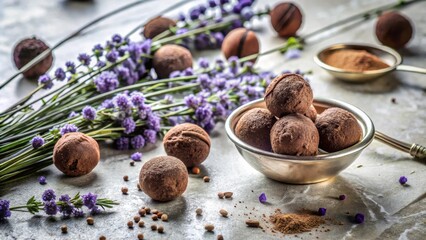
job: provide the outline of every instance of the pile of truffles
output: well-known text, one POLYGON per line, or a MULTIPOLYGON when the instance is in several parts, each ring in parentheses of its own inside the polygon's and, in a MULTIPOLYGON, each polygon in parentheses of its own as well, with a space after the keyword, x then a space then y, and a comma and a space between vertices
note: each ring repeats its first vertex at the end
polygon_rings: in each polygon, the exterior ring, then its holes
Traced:
POLYGON ((302 76, 295 74, 284 74, 275 78, 267 88, 264 97, 267 109, 261 108, 255 108, 248 111, 242 115, 235 128, 235 134, 243 141, 250 145, 263 150, 280 154, 300 156, 313 156, 318 154, 318 149, 320 148, 325 151, 330 152, 338 151, 356 144, 362 137, 362 130, 355 117, 348 111, 338 108, 330 108, 318 115, 313 103, 313 93, 309 84, 302 76))

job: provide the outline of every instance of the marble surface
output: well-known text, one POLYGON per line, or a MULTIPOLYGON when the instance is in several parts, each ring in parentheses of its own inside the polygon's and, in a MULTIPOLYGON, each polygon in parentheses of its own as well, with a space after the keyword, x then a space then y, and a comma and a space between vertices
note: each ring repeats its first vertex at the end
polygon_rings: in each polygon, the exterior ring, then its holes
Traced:
MULTIPOLYGON (((0 189, 0 197, 11 201, 12 205, 21 204, 33 195, 40 196, 45 188, 53 188, 60 194, 92 191, 102 196, 120 201, 121 205, 95 217, 95 225, 88 226, 84 219, 72 219, 50 218, 14 212, 10 219, 0 224, 0 239, 97 239, 103 234, 109 239, 136 239, 137 233, 142 232, 147 239, 216 239, 216 235, 221 234, 227 239, 268 239, 283 238, 283 234, 246 228, 244 221, 249 217, 261 219, 263 214, 269 217, 278 207, 284 212, 297 212, 303 209, 315 211, 320 207, 327 207, 327 215, 332 221, 325 226, 330 232, 320 228, 309 233, 285 236, 290 239, 426 239, 426 163, 412 160, 408 155, 375 141, 367 148, 355 162, 338 176, 325 182, 311 185, 288 185, 268 179, 251 168, 240 156, 224 132, 223 124, 219 124, 212 135, 212 148, 210 156, 202 166, 200 175, 190 175, 188 188, 182 197, 172 202, 160 204, 152 201, 136 188, 137 179, 142 163, 137 163, 133 168, 129 164, 129 156, 132 152, 115 151, 107 145, 102 146, 101 163, 91 174, 77 178, 66 178, 53 166, 8 189, 0 189), (148 229, 152 222, 150 217, 143 219, 148 227, 128 229, 126 225, 143 205, 166 212, 169 216, 169 221, 155 223, 165 226, 165 233, 161 235, 148 229), (365 214, 367 221, 363 224, 354 224, 351 217, 358 212, 365 214), (232 200, 216 198, 219 191, 231 191, 235 193, 232 200), (38 175, 46 175, 49 184, 40 186, 36 180, 38 175), (258 197, 262 191, 268 195, 268 204, 259 204, 258 197), (215 233, 204 232, 204 223, 214 223, 215 233), (408 179, 408 186, 399 185, 398 180, 404 174, 408 179), (224 218, 219 215, 220 208, 228 209, 229 218, 224 218), (60 229, 61 224, 68 224, 68 235, 61 234, 60 229), (195 210, 198 206, 205 211, 202 217, 195 217, 195 210), (122 195, 120 189, 124 186, 129 187, 129 195, 122 195), (348 197, 345 201, 339 201, 335 198, 342 193, 348 197), (205 183, 201 180, 204 175, 210 176, 211 182, 205 183), (129 183, 122 180, 123 175, 129 175, 129 183)), ((363 42, 379 44, 373 35, 375 20, 371 20, 358 25, 327 33, 307 43, 301 58, 289 61, 277 53, 262 57, 257 65, 263 69, 278 72, 288 69, 312 70, 314 74, 309 77, 315 95, 343 100, 359 107, 371 117, 377 129, 403 141, 426 144, 426 80, 424 75, 396 72, 366 84, 347 84, 334 79, 316 65, 312 59, 313 55, 323 47, 337 42, 363 42)), ((1 82, 16 71, 11 61, 11 48, 19 39, 36 34, 52 45, 71 32, 95 17, 131 1, 99 0, 89 3, 41 0, 35 1, 13 0, 2 0, 0 4, 0 69, 1 82)), ((156 1, 128 11, 99 24, 91 30, 55 51, 55 65, 62 65, 67 59, 75 57, 78 53, 90 50, 95 43, 102 42, 109 36, 116 32, 123 34, 168 5, 172 1, 156 1)), ((306 15, 300 34, 307 33, 352 14, 390 2, 378 0, 325 0, 320 2, 301 0, 299 4, 306 15)), ((400 51, 406 64, 426 67, 426 1, 402 10, 415 24, 415 35, 407 48, 400 51)), ((34 88, 35 84, 25 79, 18 79, 0 91, 0 110, 5 108, 34 88)), ((253 26, 261 40, 261 49, 266 50, 280 44, 282 40, 276 37, 269 24, 269 18, 261 21, 255 21, 253 26)), ((143 150, 144 161, 164 153, 161 143, 143 150)), ((194 55, 213 57, 217 55, 217 51, 205 51, 194 55)), ((273 5, 278 1, 258 1, 258 5, 273 5)), ((168 14, 172 17, 195 2, 168 14)), ((267 222, 261 221, 261 225, 268 226, 267 222)))

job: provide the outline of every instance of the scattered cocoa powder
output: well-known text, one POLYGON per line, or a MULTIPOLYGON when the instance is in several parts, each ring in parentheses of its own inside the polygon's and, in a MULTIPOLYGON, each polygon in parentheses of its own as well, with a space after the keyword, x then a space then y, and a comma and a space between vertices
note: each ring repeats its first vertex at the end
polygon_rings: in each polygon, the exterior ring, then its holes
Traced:
POLYGON ((314 228, 315 228, 325 223, 325 220, 319 216, 308 214, 285 214, 277 211, 274 215, 270 216, 270 220, 274 225, 274 229, 282 233, 287 234, 294 234, 298 233, 307 232, 314 228))
POLYGON ((390 66, 384 62, 378 57, 364 50, 340 49, 342 50, 337 50, 325 55, 324 60, 325 63, 331 66, 349 71, 359 72, 382 69, 390 66))

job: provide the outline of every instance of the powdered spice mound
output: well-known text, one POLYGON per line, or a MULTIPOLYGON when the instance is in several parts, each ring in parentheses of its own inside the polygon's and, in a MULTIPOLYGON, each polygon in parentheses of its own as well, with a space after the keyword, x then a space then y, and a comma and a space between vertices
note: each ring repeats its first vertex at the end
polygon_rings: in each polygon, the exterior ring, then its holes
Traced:
POLYGON ((307 214, 285 214, 278 212, 271 216, 270 215, 270 220, 274 225, 274 229, 282 233, 287 234, 293 234, 305 232, 309 232, 310 230, 319 226, 325 223, 324 219, 318 216, 307 214))
POLYGON ((325 56, 324 61, 327 64, 334 67, 343 69, 348 71, 359 72, 375 70, 382 69, 390 66, 384 62, 378 57, 364 50, 355 50, 345 49, 343 50, 336 50, 325 56))

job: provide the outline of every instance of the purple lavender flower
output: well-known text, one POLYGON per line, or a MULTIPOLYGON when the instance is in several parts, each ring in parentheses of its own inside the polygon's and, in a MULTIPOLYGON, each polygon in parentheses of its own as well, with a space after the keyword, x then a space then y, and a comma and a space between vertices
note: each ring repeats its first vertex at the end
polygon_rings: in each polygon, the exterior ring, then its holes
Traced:
POLYGON ((126 111, 127 111, 132 108, 132 104, 128 96, 124 94, 117 94, 113 99, 114 104, 121 110, 126 111))
POLYGON ((140 57, 143 52, 142 51, 142 45, 139 43, 131 42, 133 43, 130 43, 127 50, 128 50, 130 57, 133 61, 138 61, 140 57))
POLYGON ((103 51, 104 49, 100 44, 96 44, 92 49, 92 52, 96 55, 94 56, 101 57, 103 55, 103 51))
POLYGON ((191 8, 189 15, 190 15, 190 19, 193 20, 197 20, 201 14, 200 10, 197 8, 193 8, 192 10, 191 8))
POLYGON ((179 13, 178 20, 181 21, 185 21, 186 18, 184 14, 183 13, 179 13))
POLYGON ((83 205, 90 209, 94 208, 96 205, 97 199, 97 195, 90 192, 88 194, 84 195, 82 195, 82 197, 83 205))
POLYGON ((237 19, 237 20, 232 21, 231 25, 232 29, 243 27, 243 24, 241 20, 237 19))
POLYGON ((99 60, 96 64, 95 66, 99 67, 97 68, 102 68, 106 66, 106 63, 103 61, 99 60))
POLYGON ((267 202, 267 198, 265 193, 262 192, 259 197, 259 201, 262 203, 266 203, 267 202))
POLYGON ((242 5, 238 3, 237 4, 233 6, 232 12, 236 14, 240 14, 242 10, 242 5))
POLYGON ((84 119, 92 121, 96 118, 96 109, 90 106, 87 106, 83 108, 82 113, 84 119))
POLYGON ((115 107, 112 99, 108 99, 104 100, 101 104, 102 107, 106 109, 111 109, 115 107))
POLYGON ((71 199, 68 194, 65 194, 60 196, 59 201, 60 201, 63 203, 59 205, 59 212, 63 214, 63 216, 68 217, 74 212, 74 206, 70 201, 71 199))
POLYGON ((209 67, 209 61, 205 58, 200 58, 198 62, 199 67, 204 69, 208 69, 209 67))
POLYGON ((66 70, 72 74, 75 74, 76 72, 75 64, 73 62, 69 61, 68 60, 65 64, 66 68, 66 70))
POLYGON ((117 77, 117 76, 114 72, 108 71, 103 71, 94 81, 94 82, 98 91, 101 93, 105 93, 106 92, 111 91, 117 88, 119 84, 117 77))
POLYGON ((73 124, 65 124, 60 130, 60 132, 61 136, 65 135, 67 133, 74 132, 78 132, 78 127, 73 124))
POLYGON ((142 135, 137 135, 131 138, 130 143, 133 149, 137 149, 141 148, 145 146, 145 140, 142 135))
POLYGON ((42 176, 41 175, 38 179, 39 184, 43 185, 47 184, 46 179, 46 177, 42 176))
POLYGON ((212 33, 212 35, 215 41, 216 45, 216 47, 221 47, 222 43, 223 43, 224 37, 223 33, 219 32, 216 32, 212 33))
POLYGON ((136 124, 132 118, 130 117, 125 118, 122 122, 121 126, 126 129, 124 129, 124 133, 129 134, 133 132, 134 132, 135 128, 136 128, 136 124))
POLYGON ((211 121, 213 114, 212 109, 210 105, 206 105, 204 106, 198 107, 195 112, 195 117, 199 123, 201 123, 205 124, 211 121))
POLYGON ((204 89, 210 89, 211 84, 212 80, 210 78, 208 74, 200 74, 197 79, 197 82, 200 83, 201 87, 204 89))
POLYGON ((63 194, 65 195, 61 195, 58 200, 64 202, 69 202, 71 199, 68 194, 63 194))
POLYGON ((326 214, 326 208, 319 208, 318 210, 318 214, 321 216, 325 216, 326 214))
POLYGON ((83 217, 84 215, 84 213, 82 209, 80 208, 74 208, 72 212, 72 215, 75 217, 83 217))
POLYGON ((205 14, 207 10, 207 8, 203 5, 201 5, 198 7, 200 14, 205 14))
POLYGON ((288 59, 296 59, 301 57, 301 51, 298 49, 288 49, 285 54, 285 58, 288 59))
POLYGON ((399 183, 402 185, 406 184, 408 180, 405 176, 401 176, 399 179, 399 183))
POLYGON ((53 82, 50 77, 46 74, 42 75, 41 75, 38 80, 39 85, 43 85, 44 90, 45 89, 49 89, 53 87, 53 82))
POLYGON ((216 0, 208 0, 208 5, 209 3, 210 8, 213 8, 217 6, 217 4, 216 0))
POLYGON ((54 76, 55 74, 56 79, 58 79, 60 81, 64 80, 66 78, 66 74, 64 70, 61 68, 57 68, 55 71, 54 76))
POLYGON ((127 48, 126 46, 122 46, 117 49, 118 53, 119 56, 122 57, 126 54, 127 48))
POLYGON ((204 99, 194 96, 196 95, 191 94, 191 95, 184 97, 184 101, 186 105, 187 106, 191 108, 196 108, 204 103, 204 99))
POLYGON ((44 145, 45 142, 43 138, 39 136, 34 137, 31 141, 31 144, 34 149, 40 148, 40 147, 44 145))
POLYGON ((115 145, 118 150, 125 150, 129 149, 129 139, 125 137, 121 137, 115 140, 115 145))
POLYGON ((361 213, 357 213, 355 216, 355 222, 359 224, 363 223, 365 218, 363 214, 361 213))
POLYGON ((89 55, 85 53, 81 53, 80 55, 79 53, 78 59, 83 65, 88 66, 90 65, 91 59, 89 55))
POLYGON ((145 54, 149 55, 151 53, 151 49, 152 41, 151 39, 147 39, 141 43, 140 46, 142 53, 145 54))
POLYGON ((119 34, 114 34, 112 37, 112 41, 116 43, 121 43, 123 39, 119 34))
POLYGON ((223 5, 230 2, 228 1, 230 0, 220 0, 220 4, 223 5))
POLYGON ((46 202, 47 201, 55 200, 56 198, 56 196, 54 190, 50 189, 47 189, 47 191, 46 189, 42 195, 42 200, 46 202))
POLYGON ((7 218, 11 216, 10 206, 10 202, 8 200, 4 200, 0 199, 0 220, 5 220, 3 219, 7 218))
POLYGON ((93 215, 99 214, 101 211, 101 210, 98 206, 94 206, 91 210, 90 208, 90 214, 93 215))
POLYGON ((72 118, 79 115, 80 114, 75 113, 77 112, 72 111, 68 116, 68 118, 72 118))
POLYGON ((144 135, 146 139, 146 142, 151 143, 155 143, 157 140, 157 135, 156 131, 148 129, 144 131, 144 135))
POLYGON ((56 200, 48 200, 50 201, 45 201, 44 204, 44 210, 47 215, 51 215, 52 216, 57 214, 58 212, 58 207, 55 201, 56 200))
POLYGON ((249 7, 244 7, 241 11, 241 15, 244 20, 248 21, 252 19, 254 15, 253 10, 249 7))
POLYGON ((143 120, 147 118, 151 113, 152 115, 152 111, 151 106, 143 104, 145 105, 138 106, 138 115, 141 120, 143 120))
POLYGON ((138 152, 136 152, 131 155, 131 159, 134 161, 141 161, 142 155, 142 153, 138 152))
POLYGON ((107 61, 112 62, 110 63, 115 63, 117 60, 119 56, 119 53, 115 50, 114 49, 112 50, 106 54, 105 59, 106 57, 107 61))
POLYGON ((143 106, 145 101, 145 97, 144 97, 143 93, 139 92, 132 92, 130 96, 132 104, 135 106, 143 106))

